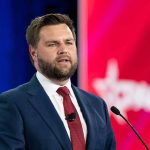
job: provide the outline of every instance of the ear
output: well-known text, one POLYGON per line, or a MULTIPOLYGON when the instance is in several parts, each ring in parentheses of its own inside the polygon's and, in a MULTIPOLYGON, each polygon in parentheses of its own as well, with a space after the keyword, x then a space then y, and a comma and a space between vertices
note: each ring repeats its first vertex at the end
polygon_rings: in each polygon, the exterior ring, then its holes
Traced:
POLYGON ((32 47, 34 46, 29 45, 29 52, 32 59, 34 63, 37 61, 37 52, 35 48, 32 47))

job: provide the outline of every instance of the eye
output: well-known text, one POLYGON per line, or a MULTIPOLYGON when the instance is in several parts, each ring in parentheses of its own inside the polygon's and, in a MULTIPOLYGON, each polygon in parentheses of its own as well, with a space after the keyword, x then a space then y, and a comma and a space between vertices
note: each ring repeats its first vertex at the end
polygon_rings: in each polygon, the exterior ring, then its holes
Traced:
POLYGON ((73 42, 69 42, 71 41, 65 43, 68 45, 73 45, 73 42))
POLYGON ((55 43, 50 43, 46 45, 49 47, 54 47, 58 45, 55 43))

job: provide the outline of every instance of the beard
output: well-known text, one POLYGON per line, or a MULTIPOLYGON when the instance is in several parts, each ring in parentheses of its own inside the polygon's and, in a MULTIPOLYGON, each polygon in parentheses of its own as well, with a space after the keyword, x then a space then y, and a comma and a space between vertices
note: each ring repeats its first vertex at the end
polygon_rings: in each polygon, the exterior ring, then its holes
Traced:
POLYGON ((41 71, 44 75, 50 79, 52 79, 60 81, 64 81, 70 78, 75 72, 77 68, 77 61, 73 64, 74 63, 70 62, 71 63, 71 67, 66 70, 66 69, 64 70, 63 68, 59 67, 56 66, 55 63, 50 63, 46 61, 39 57, 38 56, 38 61, 39 67, 41 71))

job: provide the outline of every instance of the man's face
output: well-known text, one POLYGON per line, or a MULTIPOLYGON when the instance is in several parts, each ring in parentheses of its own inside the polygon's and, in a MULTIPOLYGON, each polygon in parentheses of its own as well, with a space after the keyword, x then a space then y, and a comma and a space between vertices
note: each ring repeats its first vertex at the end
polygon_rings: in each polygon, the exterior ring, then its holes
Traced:
POLYGON ((34 61, 37 71, 38 70, 41 72, 50 79, 58 80, 63 81, 69 78, 75 71, 77 67, 77 53, 75 41, 72 33, 68 26, 65 24, 60 24, 58 25, 50 25, 42 27, 39 34, 39 42, 38 42, 36 51, 37 53, 37 57, 36 61, 34 61))

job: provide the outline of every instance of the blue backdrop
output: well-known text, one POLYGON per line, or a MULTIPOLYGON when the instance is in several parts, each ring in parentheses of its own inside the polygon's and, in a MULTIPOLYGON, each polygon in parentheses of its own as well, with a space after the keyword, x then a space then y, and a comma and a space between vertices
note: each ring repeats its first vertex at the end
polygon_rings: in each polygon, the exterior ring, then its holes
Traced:
MULTIPOLYGON (((76 27, 77 23, 77 1, 75 0, 23 0, 3 0, 1 1, 0 2, 0 92, 2 92, 15 87, 20 84, 27 82, 35 72, 34 68, 31 63, 29 57, 28 48, 25 37, 26 29, 31 20, 37 16, 43 15, 47 13, 55 13, 53 12, 69 14, 69 15, 74 21, 76 27)), ((77 84, 77 72, 74 77, 72 79, 74 84, 77 84)))

